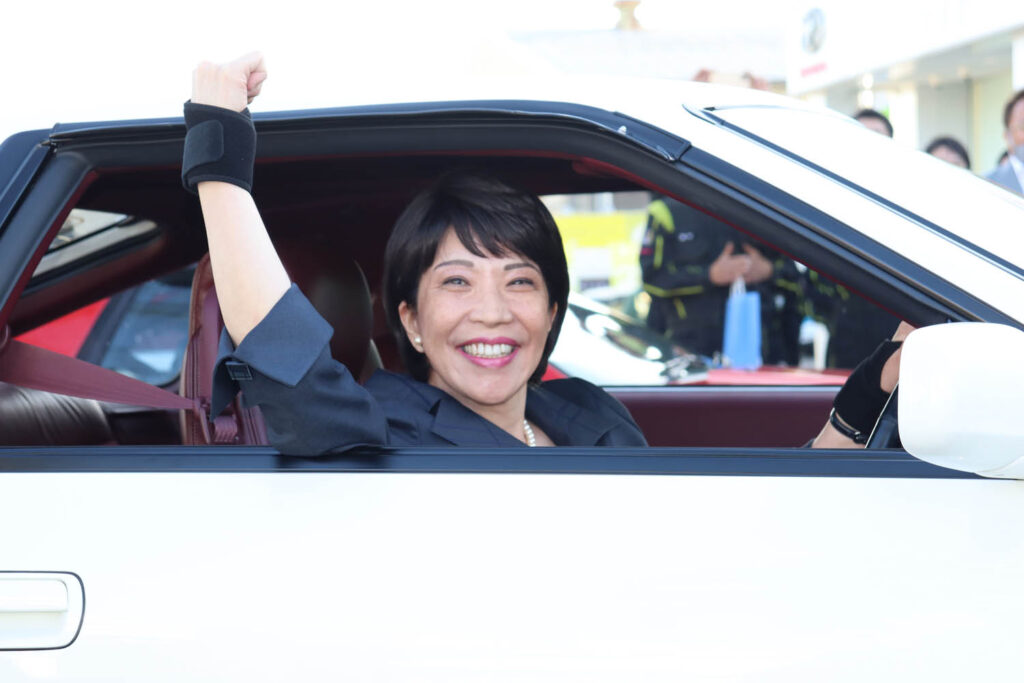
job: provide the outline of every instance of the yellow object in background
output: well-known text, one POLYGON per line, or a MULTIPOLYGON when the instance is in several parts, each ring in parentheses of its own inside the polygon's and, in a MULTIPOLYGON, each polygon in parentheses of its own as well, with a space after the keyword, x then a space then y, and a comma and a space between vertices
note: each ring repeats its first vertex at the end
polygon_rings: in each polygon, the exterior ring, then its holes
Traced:
POLYGON ((573 290, 585 294, 588 289, 605 288, 624 296, 642 288, 639 267, 639 250, 647 214, 641 210, 625 210, 608 213, 573 213, 554 216, 562 236, 573 290))

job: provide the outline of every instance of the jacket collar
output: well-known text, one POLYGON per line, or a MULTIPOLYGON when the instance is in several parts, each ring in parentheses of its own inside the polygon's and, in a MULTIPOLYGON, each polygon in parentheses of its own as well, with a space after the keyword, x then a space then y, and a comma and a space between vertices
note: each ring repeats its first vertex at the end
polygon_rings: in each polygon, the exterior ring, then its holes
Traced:
POLYGON ((473 446, 490 448, 501 447, 514 447, 524 445, 520 441, 504 430, 463 405, 446 393, 431 386, 439 395, 429 410, 434 417, 431 429, 432 433, 460 446, 473 446))
POLYGON ((576 446, 594 446, 617 424, 616 418, 593 411, 573 401, 568 400, 542 385, 538 387, 530 386, 527 400, 526 415, 528 419, 538 425, 556 444, 576 446))
MULTIPOLYGON (((544 431, 557 445, 594 446, 618 423, 614 416, 596 412, 562 396, 558 393, 542 385, 528 387, 526 417, 544 431)), ((460 403, 446 392, 431 385, 413 380, 407 376, 395 375, 424 402, 433 419, 430 429, 432 433, 455 445, 491 448, 524 446, 522 442, 496 425, 460 403)))
MULTIPOLYGON (((527 396, 526 417, 541 428, 557 445, 594 446, 617 424, 615 418, 592 411, 543 387, 529 386, 527 396)), ((433 417, 431 432, 453 444, 488 448, 524 446, 522 442, 504 430, 460 403, 447 393, 428 384, 410 381, 415 390, 429 405, 428 411, 433 417)))

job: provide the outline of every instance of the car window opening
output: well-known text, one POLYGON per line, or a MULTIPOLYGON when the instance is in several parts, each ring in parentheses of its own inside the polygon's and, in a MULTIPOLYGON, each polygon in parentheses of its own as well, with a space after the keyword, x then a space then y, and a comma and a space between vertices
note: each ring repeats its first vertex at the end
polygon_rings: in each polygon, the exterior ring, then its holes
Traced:
MULTIPOLYGON (((764 312, 789 304, 791 317, 799 315, 792 340, 797 346, 789 366, 771 364, 756 372, 731 369, 719 353, 696 353, 649 323, 653 295, 645 290, 640 262, 655 194, 615 174, 615 168, 597 160, 504 158, 512 177, 560 190, 542 195, 560 228, 569 260, 574 292, 563 333, 566 343, 552 355, 547 377, 580 376, 607 387, 631 409, 654 445, 714 445, 797 446, 810 435, 744 436, 730 442, 728 424, 740 419, 750 405, 775 400, 776 394, 798 396, 792 403, 816 424, 846 372, 828 365, 829 324, 813 316, 806 301, 786 302, 778 297, 796 296, 795 288, 763 296, 764 312), (721 425, 723 430, 685 434, 663 418, 668 407, 706 416, 708 425, 721 425), (696 392, 717 390, 716 410, 695 407, 702 396, 677 393, 684 384, 696 392), (675 392, 659 394, 652 389, 675 385, 675 392), (804 385, 796 395, 792 385, 804 385)), ((346 250, 361 267, 369 284, 372 314, 368 356, 384 368, 401 369, 394 343, 384 325, 377 285, 380 279, 379 252, 397 210, 394 191, 366 195, 367 183, 353 180, 361 196, 325 197, 313 202, 309 194, 294 196, 268 182, 271 195, 264 218, 286 261, 304 290, 315 287, 338 261, 333 254, 346 250)), ((188 316, 191 265, 177 275, 131 284, 120 297, 131 302, 101 329, 97 324, 104 311, 111 312, 116 301, 91 309, 94 318, 82 346, 89 361, 176 391, 180 385, 188 316), (88 336, 104 338, 89 344, 88 336)), ((178 226, 156 211, 155 220, 131 218, 139 208, 128 201, 123 212, 112 211, 117 193, 101 185, 117 181, 116 173, 99 179, 86 200, 102 197, 103 210, 77 207, 49 251, 56 254, 109 233, 136 231, 160 234, 172 247, 197 231, 195 210, 185 216, 190 225, 178 226)), ((160 443, 181 443, 177 414, 100 406, 108 422, 159 424, 160 443)), ((429 178, 436 160, 424 159, 414 174, 429 178)), ((365 176, 380 176, 395 163, 380 160, 365 176)), ((285 182, 285 166, 265 170, 273 178, 285 182)), ((258 439, 259 426, 236 429, 226 442, 247 430, 258 439)), ((358 163, 344 159, 345 175, 354 176, 358 163)), ((145 430, 129 425, 128 443, 145 430)), ((106 444, 111 428, 95 432, 106 444)), ((127 284, 139 270, 129 270, 122 277, 127 284)), ((762 342, 772 339, 773 331, 765 327, 762 342)), ((812 272, 794 264, 800 278, 812 272)), ((71 276, 88 280, 86 272, 71 276)))

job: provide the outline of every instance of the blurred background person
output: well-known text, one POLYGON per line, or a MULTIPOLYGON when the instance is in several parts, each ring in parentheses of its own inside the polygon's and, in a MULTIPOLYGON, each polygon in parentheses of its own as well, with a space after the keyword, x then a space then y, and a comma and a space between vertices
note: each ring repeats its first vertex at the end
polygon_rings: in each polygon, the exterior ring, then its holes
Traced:
POLYGON ((1024 90, 1020 90, 1014 94, 1006 104, 1003 112, 1004 134, 1008 156, 1008 163, 1001 164, 987 174, 986 178, 1014 192, 1024 194, 1024 90))
POLYGON ((753 245, 747 236, 727 224, 684 203, 668 197, 655 197, 648 207, 647 225, 640 253, 641 272, 645 291, 652 297, 647 319, 649 328, 663 334, 688 351, 711 357, 720 355, 723 341, 726 303, 732 283, 741 277, 749 290, 761 293, 762 353, 765 363, 797 365, 799 358, 799 332, 802 291, 799 274, 794 263, 776 252, 753 245))
POLYGON ((852 116, 855 119, 867 128, 892 139, 894 130, 892 124, 886 116, 877 110, 871 109, 862 109, 852 116))
POLYGON ((647 225, 640 253, 640 263, 644 289, 652 298, 647 320, 649 328, 667 336, 688 351, 708 356, 720 354, 723 339, 725 304, 733 281, 740 277, 751 287, 770 278, 773 271, 772 263, 738 231, 715 218, 672 198, 656 197, 648 207, 647 225))
POLYGON ((826 366, 837 368, 853 368, 859 363, 861 358, 871 353, 901 321, 898 317, 855 294, 842 285, 834 282, 812 270, 806 272, 807 315, 827 326, 829 334, 826 366))
MULTIPOLYGON (((761 301, 761 352, 764 364, 799 364, 799 334, 803 307, 803 277, 792 260, 775 251, 753 245, 747 236, 727 224, 684 203, 668 197, 655 196, 648 207, 647 225, 640 255, 641 273, 645 292, 652 298, 647 320, 650 328, 669 337, 674 343, 691 352, 714 358, 721 355, 724 333, 726 301, 733 281, 741 277, 749 290, 759 292, 761 301)), ((718 83, 761 90, 770 89, 765 79, 747 71, 737 78, 701 68, 693 78, 695 82, 718 83)))
POLYGON ((956 166, 970 170, 970 161, 968 153, 964 145, 952 137, 946 136, 940 136, 931 141, 925 149, 926 153, 936 157, 956 166))

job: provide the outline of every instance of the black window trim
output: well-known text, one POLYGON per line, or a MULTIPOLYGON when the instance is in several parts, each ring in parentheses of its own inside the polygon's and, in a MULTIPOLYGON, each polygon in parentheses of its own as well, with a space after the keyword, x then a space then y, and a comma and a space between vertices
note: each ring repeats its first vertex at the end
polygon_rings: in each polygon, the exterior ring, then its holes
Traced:
MULTIPOLYGON (((561 103, 508 101, 386 105, 300 112, 277 112, 255 117, 261 134, 258 153, 260 161, 314 154, 382 153, 391 150, 412 151, 427 138, 434 151, 456 151, 460 149, 551 149, 597 158, 644 177, 658 191, 685 196, 743 230, 758 235, 803 262, 810 261, 886 307, 907 309, 918 323, 951 320, 989 320, 1017 325, 1016 321, 824 213, 668 133, 622 115, 589 107, 561 103), (724 198, 745 204, 743 210, 730 210, 724 198), (811 228, 816 223, 829 226, 827 232, 811 228), (939 306, 923 289, 938 294, 939 306), (615 125, 627 125, 628 135, 623 135, 615 125), (596 154, 591 148, 595 140, 602 144, 596 154), (684 182, 683 175, 700 184, 684 182)), ((179 119, 165 119, 146 126, 139 123, 109 129, 58 127, 53 139, 59 147, 96 157, 95 164, 122 162, 124 153, 152 154, 138 147, 136 137, 149 135, 169 144, 160 146, 170 164, 178 158, 184 130, 179 119), (113 147, 104 151, 102 141, 113 147)), ((718 118, 703 110, 699 116, 718 118)), ((730 125, 720 119, 714 125, 730 125)))
MULTIPOLYGON (((887 269, 878 265, 899 256, 798 199, 676 138, 679 162, 674 162, 611 131, 571 120, 533 116, 526 123, 516 113, 467 118, 463 112, 451 117, 433 114, 426 120, 411 115, 385 121, 331 121, 326 131, 308 120, 301 129, 268 131, 261 141, 260 158, 294 156, 297 142, 322 151, 327 143, 333 153, 401 149, 428 128, 436 134, 434 144, 444 150, 472 149, 553 151, 593 158, 642 178, 651 190, 685 196, 728 221, 736 222, 791 254, 833 267, 836 274, 865 272, 862 279, 849 278, 867 294, 894 301, 919 319, 953 318, 996 319, 1003 315, 919 267, 887 269), (826 231, 815 228, 815 221, 825 221, 826 231), (362 133, 353 137, 353 125, 362 133)), ((282 457, 269 448, 104 447, 92 448, 0 448, 0 471, 392 471, 601 473, 805 476, 893 476, 974 478, 970 475, 932 466, 903 453, 805 451, 800 449, 656 449, 638 454, 635 449, 561 449, 556 453, 440 453, 419 449, 399 449, 311 459, 282 457)), ((141 165, 166 164, 179 157, 184 129, 178 124, 144 145, 138 139, 98 140, 86 135, 69 137, 43 172, 57 179, 45 192, 33 193, 14 221, 22 232, 4 236, 0 257, 26 259, 45 237, 30 229, 43 214, 53 222, 67 207, 91 171, 99 165, 131 162, 141 165), (6 249, 13 242, 24 249, 6 249)))
POLYGON ((489 449, 483 451, 467 448, 361 448, 334 455, 311 457, 283 456, 270 447, 95 446, 89 447, 0 447, 0 473, 159 472, 222 473, 354 473, 666 475, 673 476, 808 477, 943 479, 983 479, 977 475, 945 468, 919 460, 899 450, 825 450, 766 448, 648 448, 560 447, 552 449, 489 449))

